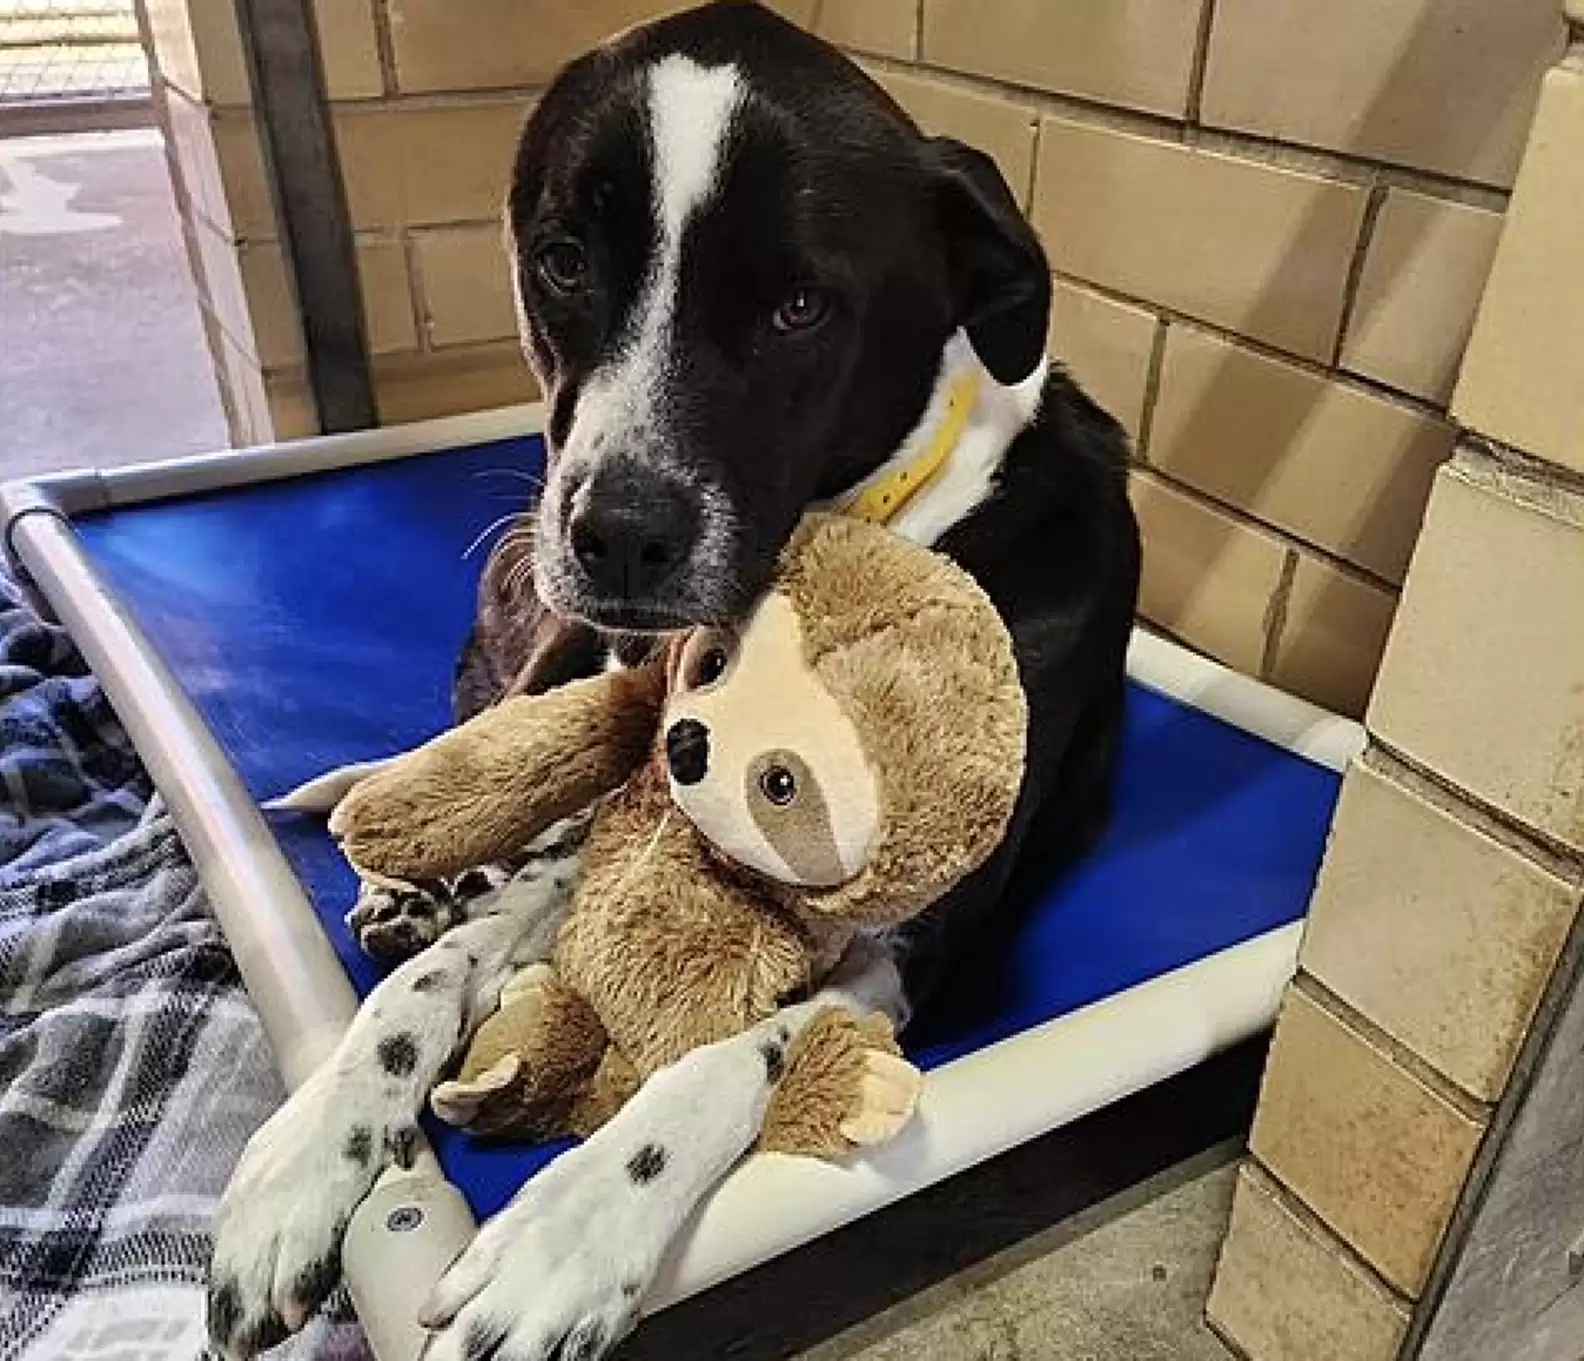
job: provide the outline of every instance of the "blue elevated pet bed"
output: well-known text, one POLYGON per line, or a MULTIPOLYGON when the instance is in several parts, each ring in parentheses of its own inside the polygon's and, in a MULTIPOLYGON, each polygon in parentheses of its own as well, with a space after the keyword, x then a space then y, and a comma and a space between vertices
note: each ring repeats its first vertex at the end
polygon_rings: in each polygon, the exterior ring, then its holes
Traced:
MULTIPOLYGON (((450 682, 489 538, 463 553, 492 521, 518 508, 543 459, 535 409, 528 409, 107 474, 78 474, 7 492, 7 537, 94 662, 179 818, 292 1083, 301 1079, 344 1023, 349 1001, 325 996, 323 949, 289 924, 292 912, 311 909, 358 995, 379 978, 342 923, 356 884, 318 821, 281 815, 264 827, 251 807, 334 765, 387 755, 419 743, 448 723, 450 682)), ((1135 642, 1117 814, 1099 847, 1029 910, 1007 966, 952 990, 950 1001, 915 1022, 910 1054, 932 1073, 917 1128, 872 1158, 840 1168, 786 1159, 755 1159, 717 1194, 662 1282, 662 1299, 677 1298, 1194 1063, 1268 1025, 1292 959, 1345 762, 1358 741, 1357 728, 1142 634, 1135 642)), ((440 1167, 479 1218, 492 1214, 558 1150, 485 1145, 440 1125, 429 1129, 440 1167)), ((353 1280, 365 1313, 381 1287, 353 1280)))

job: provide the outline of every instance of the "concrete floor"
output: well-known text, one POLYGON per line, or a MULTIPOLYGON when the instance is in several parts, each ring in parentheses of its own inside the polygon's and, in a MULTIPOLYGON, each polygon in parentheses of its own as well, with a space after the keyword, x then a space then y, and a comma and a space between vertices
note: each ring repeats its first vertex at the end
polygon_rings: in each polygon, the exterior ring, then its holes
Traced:
POLYGON ((203 333, 160 139, 152 129, 0 140, 0 479, 71 466, 120 464, 226 447, 228 435, 203 333))
POLYGON ((1236 1166, 1228 1149, 1188 1162, 1119 1197, 1001 1253, 803 1353, 799 1361, 1231 1361, 1231 1354, 1204 1325, 1202 1311, 1229 1211, 1236 1166))

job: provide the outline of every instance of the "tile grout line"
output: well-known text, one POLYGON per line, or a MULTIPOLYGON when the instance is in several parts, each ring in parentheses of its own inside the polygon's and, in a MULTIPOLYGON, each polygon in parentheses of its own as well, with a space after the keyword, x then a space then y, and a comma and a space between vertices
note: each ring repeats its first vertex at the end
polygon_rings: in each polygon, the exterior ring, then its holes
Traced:
POLYGON ((1584 473, 1552 462, 1543 457, 1470 430, 1464 430, 1456 452, 1457 471, 1473 484, 1489 491, 1493 481, 1507 497, 1529 510, 1578 524, 1578 513, 1557 504, 1557 499, 1565 497, 1572 501, 1584 496, 1584 473))
POLYGON ((1360 1253, 1358 1249, 1314 1210, 1302 1197, 1252 1152, 1244 1164, 1239 1175, 1246 1175, 1253 1186, 1271 1198, 1280 1209, 1295 1219, 1305 1232, 1332 1250, 1344 1264, 1373 1284, 1381 1293, 1402 1307, 1405 1313, 1411 1313, 1414 1301, 1392 1284, 1360 1253))
POLYGON ((1025 215, 1031 215, 1038 186, 1038 175, 1043 136, 1043 121, 1036 116, 1032 121, 1032 136, 1029 166, 1024 195, 1020 201, 1020 205, 1025 215))
POLYGON ((1553 878, 1576 889, 1584 888, 1584 870, 1575 851, 1539 832, 1414 760, 1377 734, 1371 732, 1369 745, 1360 762, 1366 769, 1403 787, 1439 812, 1495 842, 1553 878))
POLYGON ((1149 451, 1162 376, 1169 323, 1166 318, 1156 315, 1140 412, 1139 435, 1135 445, 1135 461, 1150 468, 1149 451))
POLYGON ((1202 5, 1190 72, 1185 118, 1190 127, 1200 124, 1204 85, 1207 76, 1210 47, 1218 0, 1201 0, 1202 5))
POLYGON ((1361 218, 1358 236, 1344 283, 1343 301, 1329 364, 1334 370, 1342 367, 1342 357, 1352 323, 1368 255, 1379 216, 1385 204, 1388 188, 1378 180, 1369 189, 1361 218))
MULTIPOLYGON (((415 360, 444 362, 485 361, 511 356, 519 363, 523 362, 520 346, 508 336, 490 340, 466 341, 424 349, 406 349, 389 351, 370 358, 375 371, 383 369, 388 373, 392 366, 405 364, 415 360)), ((267 382, 302 382, 305 378, 302 366, 298 364, 260 368, 261 377, 267 382)))
MULTIPOLYGON (((513 86, 483 86, 461 89, 397 91, 392 96, 343 96, 330 101, 332 112, 367 116, 382 113, 422 112, 530 105, 542 97, 548 86, 537 83, 513 86)), ((234 114, 251 112, 251 108, 232 106, 211 106, 220 112, 234 114)))
POLYGON ((435 348, 432 341, 432 320, 416 242, 410 232, 402 231, 398 238, 401 242, 408 280, 407 289, 409 310, 414 323, 418 353, 432 353, 435 348))
POLYGON ((1281 642, 1285 631, 1288 613, 1299 564, 1299 553, 1295 549, 1288 547, 1278 579, 1267 604, 1262 621, 1265 638, 1259 672, 1259 678, 1269 681, 1275 669, 1281 642))
MULTIPOLYGON (((1196 149, 1246 160, 1250 163, 1358 187, 1377 181, 1451 203, 1502 213, 1511 195, 1511 188, 1281 139, 1245 130, 1205 126, 1193 125, 1196 149)), ((1017 84, 996 78, 931 63, 922 53, 915 61, 873 52, 848 52, 876 70, 903 75, 927 75, 963 92, 1026 105, 1042 116, 1065 117, 1079 123, 1139 135, 1181 147, 1189 130, 1185 114, 1165 113, 1017 84)), ((506 103, 530 103, 544 95, 545 83, 481 86, 467 89, 404 91, 398 88, 388 96, 339 97, 329 102, 333 110, 355 113, 467 107, 506 103)), ((176 86, 175 93, 188 103, 218 115, 247 116, 256 112, 251 104, 219 103, 198 99, 176 86)))
POLYGON ((1490 1122, 1494 1107, 1469 1093, 1404 1042, 1395 1037, 1303 966, 1302 962, 1292 984, 1292 989, 1339 1023, 1410 1078, 1483 1130, 1490 1122))
POLYGON ((387 0, 365 0, 369 6, 385 98, 401 94, 387 0))
POLYGON ((1181 116, 1108 103, 1104 101, 1017 85, 978 73, 936 64, 924 57, 913 63, 875 53, 861 53, 861 62, 884 74, 928 77, 954 92, 1022 106, 1041 117, 1064 117, 1090 125, 1180 143, 1183 131, 1181 116))
MULTIPOLYGON (((1206 1311, 1202 1316, 1204 1325, 1233 1361, 1255 1361, 1250 1353, 1233 1337, 1206 1311)), ((1217 1275, 1220 1268, 1218 1258, 1217 1275)))

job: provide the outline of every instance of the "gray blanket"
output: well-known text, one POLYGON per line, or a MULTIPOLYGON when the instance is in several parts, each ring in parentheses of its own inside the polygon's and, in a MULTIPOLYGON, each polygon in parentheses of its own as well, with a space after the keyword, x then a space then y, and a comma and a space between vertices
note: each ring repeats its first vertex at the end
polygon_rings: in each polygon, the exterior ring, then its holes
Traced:
MULTIPOLYGON (((100 690, 61 630, 39 621, 12 584, 0 577, 0 1361, 194 1357, 202 1352, 202 1288, 216 1201, 247 1137, 283 1096, 266 1044, 184 850, 100 690)), ((351 1344, 350 1330, 321 1328, 303 1350, 338 1351, 351 1344)))

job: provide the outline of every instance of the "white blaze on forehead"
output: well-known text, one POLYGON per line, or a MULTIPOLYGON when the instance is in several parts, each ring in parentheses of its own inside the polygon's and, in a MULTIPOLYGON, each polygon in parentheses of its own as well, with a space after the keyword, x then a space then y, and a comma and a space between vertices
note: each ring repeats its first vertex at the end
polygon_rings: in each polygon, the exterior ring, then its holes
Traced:
POLYGON ((651 73, 649 118, 654 160, 654 191, 662 237, 661 265, 676 265, 684 226, 691 213, 714 194, 732 117, 744 90, 735 66, 702 67, 683 56, 670 56, 655 66, 651 73))
POLYGON ((616 424, 644 426, 653 417, 655 404, 666 399, 661 386, 672 344, 684 237, 689 219, 717 193, 733 116, 745 92, 735 66, 703 67, 688 58, 673 55, 656 64, 648 75, 648 118, 652 166, 651 204, 655 228, 651 254, 626 329, 612 359, 591 377, 575 415, 569 446, 592 440, 599 430, 616 424))

